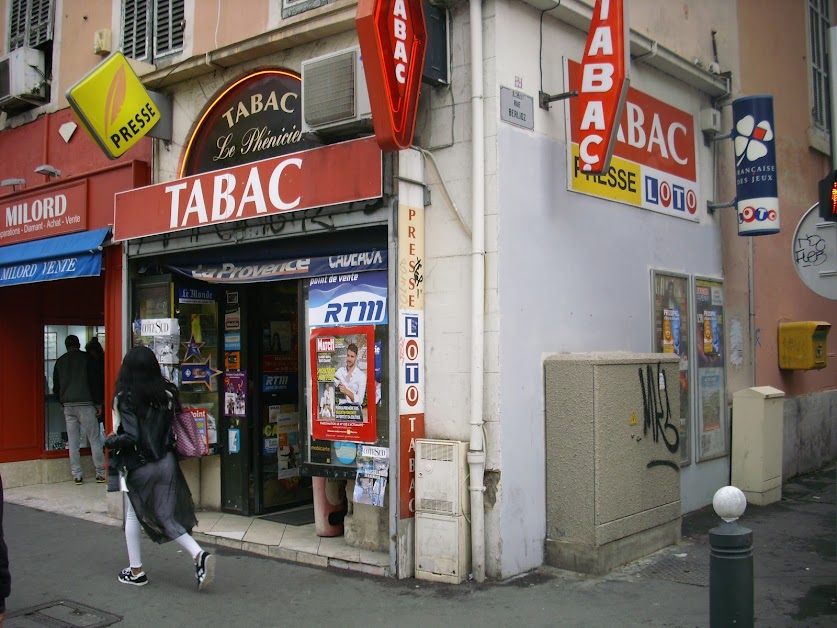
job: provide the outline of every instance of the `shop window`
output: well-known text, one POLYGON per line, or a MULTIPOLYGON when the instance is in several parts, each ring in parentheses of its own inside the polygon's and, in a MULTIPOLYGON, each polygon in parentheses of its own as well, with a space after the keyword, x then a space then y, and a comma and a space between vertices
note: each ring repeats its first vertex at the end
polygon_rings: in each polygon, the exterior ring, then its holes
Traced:
POLYGON ((811 111, 811 144, 825 152, 829 152, 831 116, 829 64, 829 54, 830 0, 808 0, 808 11, 807 15, 809 44, 809 53, 808 57, 811 111))
POLYGON ((54 0, 12 0, 10 4, 9 21, 9 51, 22 47, 42 48, 53 39, 54 10, 54 0))
MULTIPOLYGON (((105 331, 103 326, 93 325, 81 325, 47 324, 44 328, 44 413, 45 421, 44 440, 44 450, 63 450, 67 448, 68 441, 62 406, 53 393, 53 375, 56 362, 65 352, 65 340, 68 335, 76 335, 79 339, 82 350, 91 339, 96 337, 106 351, 105 331)), ((81 439, 81 447, 88 447, 86 437, 82 432, 81 439)))
POLYGON ((282 17, 287 18, 312 9, 324 6, 332 2, 334 0, 282 0, 282 17))
POLYGON ((185 26, 185 0, 123 0, 122 39, 122 51, 127 57, 152 63, 163 56, 181 51, 183 47, 185 26))

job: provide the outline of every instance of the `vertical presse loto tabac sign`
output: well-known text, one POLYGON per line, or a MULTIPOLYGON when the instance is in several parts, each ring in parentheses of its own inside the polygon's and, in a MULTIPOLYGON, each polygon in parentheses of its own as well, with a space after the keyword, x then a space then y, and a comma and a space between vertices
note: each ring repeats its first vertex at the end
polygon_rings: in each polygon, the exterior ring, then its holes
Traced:
POLYGON ((587 174, 601 174, 607 172, 615 143, 617 129, 629 88, 629 31, 627 19, 627 0, 596 0, 594 11, 582 61, 581 83, 578 90, 579 108, 582 114, 579 124, 579 153, 582 171, 587 174))

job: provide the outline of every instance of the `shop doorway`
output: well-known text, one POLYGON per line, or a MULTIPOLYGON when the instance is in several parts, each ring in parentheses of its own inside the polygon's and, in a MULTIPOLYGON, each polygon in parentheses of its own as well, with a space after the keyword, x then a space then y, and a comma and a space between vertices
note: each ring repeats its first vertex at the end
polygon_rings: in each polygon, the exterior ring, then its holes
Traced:
MULTIPOLYGON (((63 451, 68 449, 68 436, 62 407, 57 398, 53 393, 53 380, 54 368, 58 358, 66 352, 65 341, 69 335, 75 335, 79 340, 81 349, 85 350, 87 343, 96 337, 103 349, 107 346, 104 326, 96 324, 45 324, 44 329, 44 439, 44 451, 63 451)), ((80 445, 82 449, 89 448, 87 436, 82 429, 80 437, 80 445)))
POLYGON ((291 280, 248 284, 226 289, 223 298, 224 355, 223 416, 227 445, 224 450, 223 479, 226 494, 223 499, 226 509, 259 515, 312 503, 311 478, 300 476, 299 470, 306 413, 300 366, 305 361, 300 351, 300 282, 291 280), (235 495, 238 490, 247 493, 235 495))

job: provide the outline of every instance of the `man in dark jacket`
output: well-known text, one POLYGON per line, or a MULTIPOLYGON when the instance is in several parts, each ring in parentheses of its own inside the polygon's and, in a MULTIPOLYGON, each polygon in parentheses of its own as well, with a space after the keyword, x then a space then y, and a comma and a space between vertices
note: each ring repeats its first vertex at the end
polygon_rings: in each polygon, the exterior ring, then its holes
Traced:
POLYGON ((53 392, 63 407, 68 438, 68 444, 72 476, 75 484, 80 486, 83 477, 79 447, 80 443, 80 433, 83 429, 88 438, 95 468, 97 482, 102 483, 106 482, 105 476, 103 447, 97 415, 97 410, 89 379, 89 356, 80 350, 79 338, 74 335, 68 335, 65 341, 67 352, 58 359, 55 365, 53 375, 53 392))
POLYGON ((3 527, 3 503, 4 505, 2 479, 0 477, 0 625, 2 625, 5 613, 5 599, 9 596, 11 588, 11 578, 9 568, 8 554, 7 547, 4 540, 3 527))

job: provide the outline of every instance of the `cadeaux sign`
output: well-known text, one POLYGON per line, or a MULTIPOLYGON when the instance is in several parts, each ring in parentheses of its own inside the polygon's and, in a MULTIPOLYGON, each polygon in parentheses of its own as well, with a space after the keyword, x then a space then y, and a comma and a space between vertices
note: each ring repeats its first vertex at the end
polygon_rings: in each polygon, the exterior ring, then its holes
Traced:
POLYGON ((626 17, 626 0, 596 0, 594 11, 582 61, 582 76, 578 94, 578 109, 583 113, 579 123, 579 151, 581 170, 586 174, 599 174, 607 172, 616 139, 616 127, 621 117, 629 86, 629 29, 626 17))

